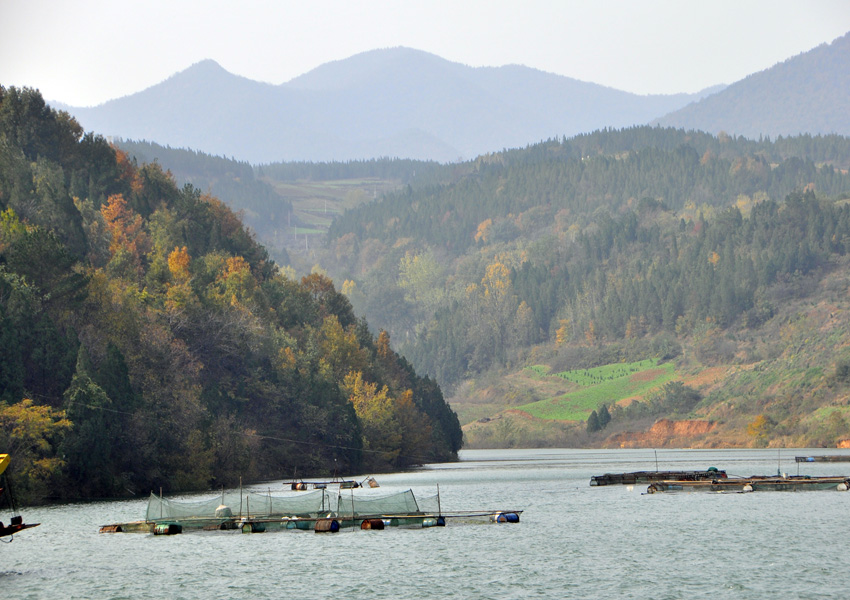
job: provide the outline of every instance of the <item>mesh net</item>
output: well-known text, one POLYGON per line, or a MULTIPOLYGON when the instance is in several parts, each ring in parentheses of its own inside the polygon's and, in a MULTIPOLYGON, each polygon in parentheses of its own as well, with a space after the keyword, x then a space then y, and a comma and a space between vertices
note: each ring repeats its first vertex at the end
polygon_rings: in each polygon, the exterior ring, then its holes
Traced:
POLYGON ((342 517, 349 515, 359 516, 372 515, 400 515, 420 513, 420 508, 411 489, 397 494, 381 496, 349 495, 343 494, 338 497, 338 514, 342 517))
POLYGON ((273 496, 269 494, 245 493, 225 493, 206 500, 194 501, 178 501, 161 498, 152 493, 149 499, 146 514, 147 521, 186 519, 223 519, 231 516, 268 517, 317 517, 331 512, 341 517, 352 515, 358 516, 438 514, 438 496, 428 496, 417 502, 412 490, 381 496, 364 493, 329 493, 325 488, 310 492, 300 492, 279 496, 273 496))
POLYGON ((255 517, 276 516, 312 516, 333 510, 331 499, 325 490, 318 490, 313 492, 294 494, 283 497, 252 493, 248 493, 241 496, 237 493, 226 493, 207 500, 197 501, 174 501, 151 494, 146 511, 146 520, 151 521, 167 519, 213 519, 228 516, 218 509, 223 505, 229 508, 233 516, 243 515, 255 517))
POLYGON ((427 514, 431 514, 435 515, 440 513, 440 502, 438 494, 425 497, 420 497, 417 501, 420 511, 427 514))

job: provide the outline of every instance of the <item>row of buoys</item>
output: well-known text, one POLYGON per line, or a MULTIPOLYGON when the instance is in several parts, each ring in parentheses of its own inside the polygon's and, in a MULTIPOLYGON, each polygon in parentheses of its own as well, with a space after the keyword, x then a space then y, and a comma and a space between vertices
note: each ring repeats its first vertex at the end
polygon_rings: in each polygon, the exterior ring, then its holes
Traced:
MULTIPOLYGON (((233 529, 237 527, 241 528, 242 533, 261 533, 266 531, 266 523, 244 520, 240 524, 221 523, 221 529, 233 529)), ((360 527, 363 530, 383 530, 388 526, 399 526, 398 519, 371 518, 362 520, 360 527)), ((335 533, 341 530, 340 521, 334 518, 323 518, 316 521, 314 529, 315 533, 335 533)), ((182 533, 182 525, 175 523, 160 523, 155 525, 153 531, 154 535, 173 535, 182 533)), ((504 512, 491 515, 490 521, 500 523, 519 523, 519 514, 515 512, 504 512)), ((446 520, 444 516, 424 517, 420 525, 424 528, 435 527, 442 527, 446 525, 446 520)), ((286 523, 286 529, 309 529, 308 521, 293 521, 286 523)), ((101 532, 121 532, 121 525, 101 527, 101 532)))
MULTIPOLYGON (((360 528, 364 530, 384 530, 387 525, 398 525, 398 519, 387 519, 374 518, 362 520, 360 528)), ((329 518, 316 520, 314 529, 315 533, 335 533, 340 531, 341 525, 337 519, 329 518)), ((182 533, 182 525, 174 523, 162 523, 154 525, 153 535, 173 535, 182 533)), ((266 531, 266 522, 244 521, 239 526, 243 533, 261 533, 266 531)), ((438 526, 445 526, 445 516, 423 518, 422 523, 423 528, 438 526)), ((518 516, 514 513, 504 513, 499 515, 499 522, 518 522, 518 516)), ((302 523, 295 521, 291 521, 285 525, 287 529, 307 529, 307 522, 302 523)), ((121 532, 120 526, 111 526, 108 532, 121 532)), ((221 529, 228 529, 236 527, 226 527, 223 523, 221 529)), ((103 527, 101 533, 108 528, 103 527)))

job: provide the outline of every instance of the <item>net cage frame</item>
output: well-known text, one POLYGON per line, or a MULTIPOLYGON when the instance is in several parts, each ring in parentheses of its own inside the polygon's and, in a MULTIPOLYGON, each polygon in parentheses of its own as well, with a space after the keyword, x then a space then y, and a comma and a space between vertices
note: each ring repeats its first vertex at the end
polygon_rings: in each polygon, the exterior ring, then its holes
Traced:
POLYGON ((321 490, 284 496, 276 496, 254 492, 226 492, 209 499, 197 501, 173 500, 152 494, 149 498, 146 513, 146 521, 154 521, 185 519, 212 519, 239 516, 258 518, 289 517, 312 517, 332 511, 333 507, 330 496, 325 490, 321 490), (219 509, 223 507, 228 507, 230 514, 219 509))
POLYGON ((276 495, 253 492, 224 492, 208 499, 195 501, 166 499, 152 492, 148 500, 145 519, 150 522, 184 520, 219 520, 245 517, 254 519, 299 518, 316 518, 322 516, 355 517, 393 515, 412 515, 435 514, 439 513, 439 494, 424 497, 418 501, 411 489, 389 494, 378 495, 355 493, 345 489, 333 494, 324 488, 308 492, 298 492, 276 495))

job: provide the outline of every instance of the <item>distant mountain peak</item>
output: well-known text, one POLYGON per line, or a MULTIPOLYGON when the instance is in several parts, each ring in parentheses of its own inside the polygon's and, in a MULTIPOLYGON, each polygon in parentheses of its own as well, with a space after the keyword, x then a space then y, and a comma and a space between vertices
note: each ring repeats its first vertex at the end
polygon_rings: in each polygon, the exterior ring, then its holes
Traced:
POLYGON ((212 59, 202 60, 146 90, 93 108, 66 108, 86 128, 101 134, 199 150, 209 154, 231 156, 257 164, 284 161, 362 160, 382 156, 449 162, 553 138, 569 137, 606 128, 623 128, 646 124, 662 115, 669 115, 659 122, 668 126, 751 135, 750 127, 769 136, 804 131, 850 134, 850 35, 821 46, 695 102, 708 93, 643 96, 523 66, 471 67, 407 46, 374 49, 323 65, 280 85, 257 82, 231 73, 212 59), (691 118, 673 122, 666 119, 718 106, 719 121, 691 118), (728 117, 743 114, 741 127, 728 117), (770 120, 781 106, 779 113, 779 119, 770 120))
POLYGON ((208 74, 225 73, 229 73, 217 62, 213 59, 208 58, 197 62, 191 65, 182 71, 182 73, 193 72, 208 74))
POLYGON ((283 85, 295 89, 343 89, 359 82, 401 75, 412 75, 425 69, 453 67, 470 68, 458 63, 453 63, 436 55, 424 51, 402 46, 364 51, 346 58, 326 63, 291 80, 283 85))
POLYGON ((207 58, 197 62, 167 78, 163 83, 177 79, 184 79, 188 78, 198 80, 220 79, 225 77, 246 79, 232 73, 223 68, 219 63, 212 59, 207 58))
POLYGON ((700 130, 715 134, 722 131, 755 139, 761 136, 796 135, 801 133, 850 135, 850 32, 828 44, 824 43, 808 51, 787 59, 767 69, 754 73, 718 92, 653 121, 657 125, 700 130))

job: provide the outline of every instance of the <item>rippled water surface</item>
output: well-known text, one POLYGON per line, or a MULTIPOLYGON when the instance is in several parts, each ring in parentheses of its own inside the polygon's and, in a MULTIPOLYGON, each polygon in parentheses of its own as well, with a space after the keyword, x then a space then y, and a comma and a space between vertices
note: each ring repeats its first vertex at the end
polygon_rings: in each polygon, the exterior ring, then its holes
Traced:
MULTIPOLYGON (((433 495, 439 485, 443 510, 523 509, 520 524, 452 525, 430 529, 345 530, 333 535, 294 530, 247 535, 231 532, 190 533, 174 536, 97 533, 100 525, 143 518, 147 499, 22 509, 25 521, 43 523, 0 546, 0 588, 6 598, 303 598, 480 599, 573 598, 848 598, 850 590, 845 550, 850 492, 766 492, 746 494, 644 494, 647 485, 590 488, 589 477, 609 472, 644 470, 660 469, 703 469, 713 465, 735 475, 771 474, 850 475, 850 463, 794 463, 794 455, 836 453, 823 450, 662 450, 525 450, 517 451, 463 451, 460 463, 431 465, 415 472, 375 476, 385 493, 412 488, 417 495, 433 495)), ((284 494, 281 481, 255 488, 284 494)))

